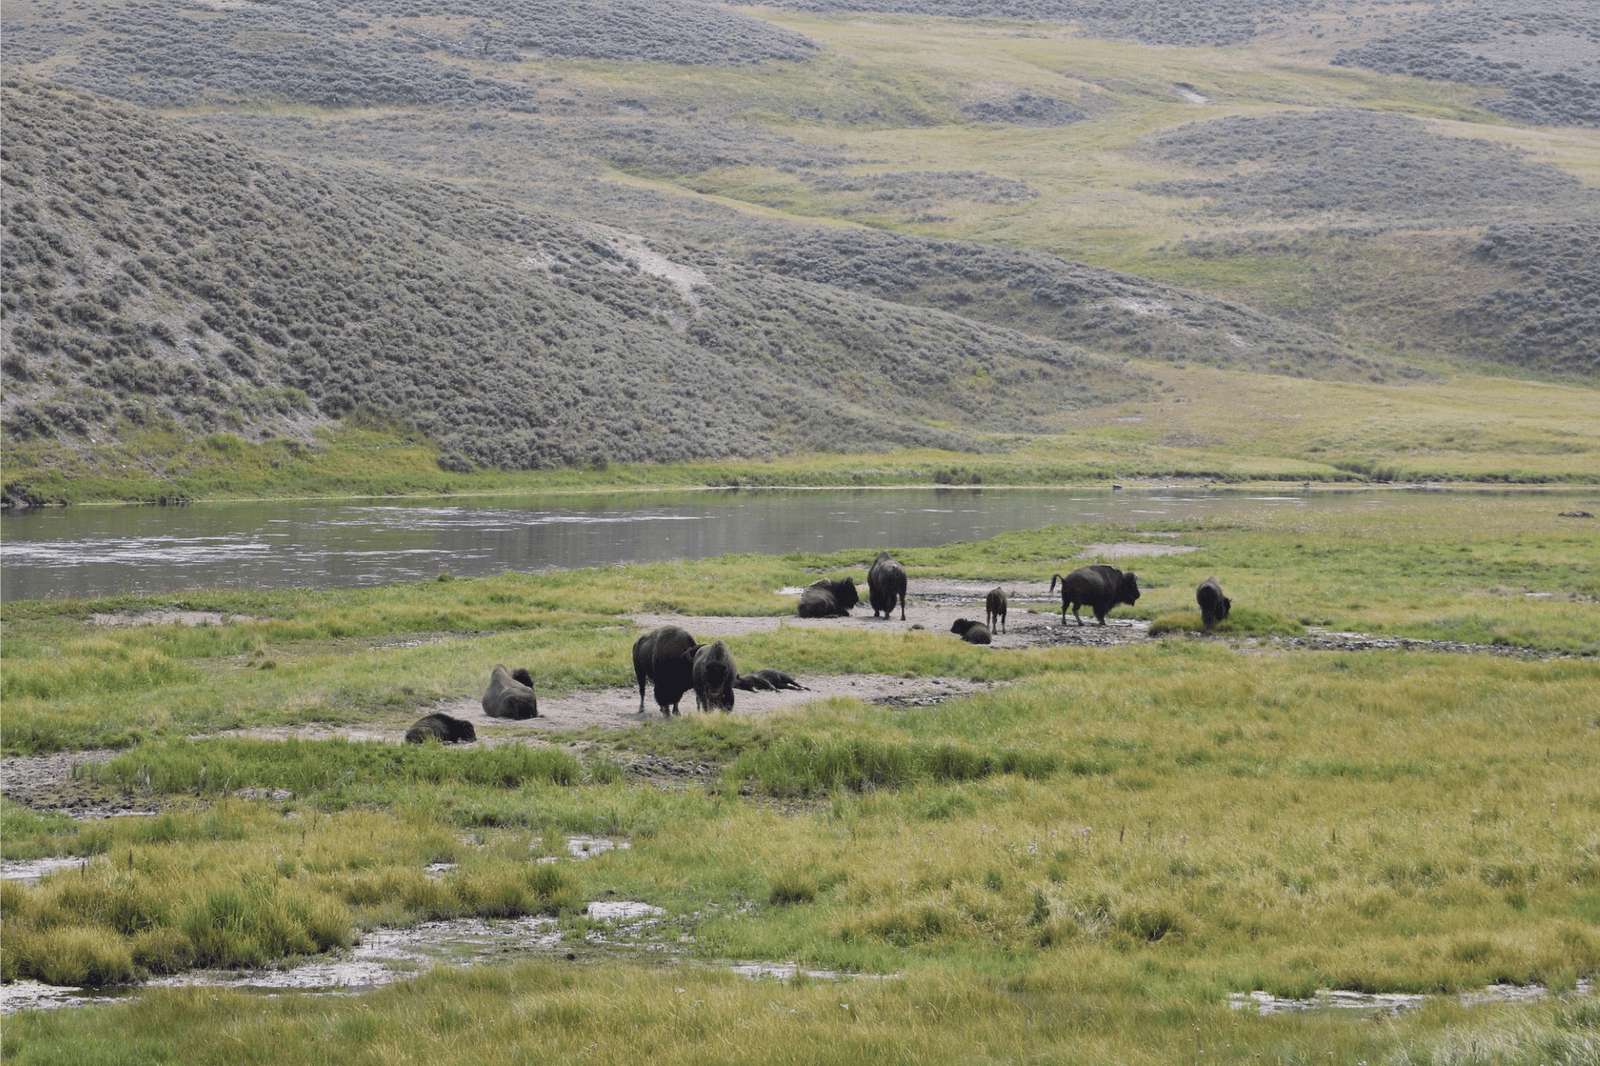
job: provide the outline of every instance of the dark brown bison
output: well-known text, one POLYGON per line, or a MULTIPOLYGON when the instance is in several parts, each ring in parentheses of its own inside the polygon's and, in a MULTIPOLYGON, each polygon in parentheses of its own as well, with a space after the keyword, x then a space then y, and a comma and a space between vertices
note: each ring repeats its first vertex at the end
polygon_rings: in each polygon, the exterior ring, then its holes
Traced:
POLYGON ((790 675, 783 671, 772 668, 765 668, 756 671, 756 675, 768 682, 776 690, 783 690, 787 689, 809 691, 806 686, 801 685, 790 675))
POLYGON ((971 644, 988 645, 992 643, 992 635, 990 630, 985 624, 972 620, 961 618, 954 621, 950 632, 960 635, 963 640, 971 644))
POLYGON ((770 691, 793 690, 809 691, 805 686, 801 685, 790 675, 783 671, 771 668, 764 668, 752 673, 739 675, 735 683, 736 688, 747 691, 770 691))
POLYGON ((693 659, 698 645, 688 632, 677 626, 663 626, 652 633, 650 676, 653 682, 655 699, 664 717, 680 713, 679 704, 684 694, 693 688, 693 659))
POLYGON ((734 683, 734 687, 744 691, 775 691, 775 686, 758 672, 749 674, 739 674, 734 683))
POLYGON ((1223 590, 1213 575, 1197 586, 1196 597, 1200 610, 1204 628, 1210 630, 1219 622, 1227 618, 1231 608, 1231 599, 1224 595, 1223 590))
POLYGON ((418 720, 407 732, 404 739, 407 743, 422 744, 431 738, 443 744, 476 741, 475 727, 470 722, 441 713, 432 713, 418 720))
POLYGON ((639 713, 645 713, 645 694, 647 682, 652 679, 652 658, 657 629, 641 635, 636 641, 632 650, 633 662, 639 694, 639 713))
POLYGON ((799 617, 818 618, 848 616, 853 608, 861 602, 854 579, 847 578, 821 579, 813 583, 802 592, 797 609, 799 617))
POLYGON ((907 576, 904 568, 884 550, 876 555, 867 575, 870 602, 876 619, 880 612, 885 619, 889 619, 898 600, 901 621, 905 619, 905 598, 907 586, 907 576))
POLYGON ((521 720, 538 717, 536 696, 531 684, 531 677, 525 669, 520 669, 514 674, 502 664, 498 664, 493 668, 489 685, 482 697, 481 701, 484 712, 491 717, 521 720))
POLYGON ((734 689, 738 675, 735 663, 725 642, 720 640, 698 647, 694 652, 691 674, 697 705, 702 712, 717 709, 730 713, 734 708, 734 689))
POLYGON ((986 594, 986 616, 985 623, 992 630, 998 622, 1001 629, 1004 631, 1008 604, 1006 595, 1002 588, 997 587, 986 594))
POLYGON ((1099 624, 1104 626, 1106 613, 1118 604, 1134 605, 1140 596, 1136 575, 1106 564, 1096 564, 1076 569, 1063 578, 1058 574, 1052 576, 1050 590, 1054 590, 1057 580, 1061 582, 1062 606, 1062 625, 1069 606, 1078 625, 1083 625, 1079 611, 1080 606, 1090 606, 1099 624))

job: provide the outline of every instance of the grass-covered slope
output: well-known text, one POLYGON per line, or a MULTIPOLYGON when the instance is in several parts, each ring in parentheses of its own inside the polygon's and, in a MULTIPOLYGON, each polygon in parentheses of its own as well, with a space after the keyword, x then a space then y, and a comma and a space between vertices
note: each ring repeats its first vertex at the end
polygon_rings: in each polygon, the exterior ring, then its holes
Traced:
POLYGON ((6 88, 6 426, 12 436, 90 435, 170 421, 188 429, 291 433, 329 418, 363 410, 416 426, 466 463, 523 468, 587 461, 665 461, 819 448, 871 449, 889 444, 961 444, 962 437, 935 424, 980 428, 1044 427, 1063 410, 1128 397, 1142 387, 1126 371, 1080 351, 932 311, 915 310, 729 266, 710 253, 653 246, 644 239, 472 197, 440 184, 282 166, 218 137, 191 133, 135 110, 30 82, 6 88))

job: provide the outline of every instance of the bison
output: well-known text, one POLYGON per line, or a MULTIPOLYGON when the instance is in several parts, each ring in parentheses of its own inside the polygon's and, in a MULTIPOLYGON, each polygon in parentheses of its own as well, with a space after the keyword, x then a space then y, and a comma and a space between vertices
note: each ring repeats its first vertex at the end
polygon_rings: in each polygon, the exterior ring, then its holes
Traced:
POLYGON ((502 664, 497 664, 492 671, 489 685, 482 697, 481 701, 484 712, 490 717, 520 720, 538 717, 537 702, 529 673, 520 667, 514 674, 502 664))
POLYGON ((655 699, 664 717, 679 713, 679 704, 684 694, 694 688, 693 677, 694 654, 699 646, 688 632, 677 626, 662 626, 648 635, 654 638, 650 642, 650 677, 653 682, 655 699))
POLYGON ((1083 625, 1079 611, 1080 606, 1090 606, 1099 624, 1104 626, 1106 613, 1118 604, 1134 605, 1140 594, 1135 574, 1107 564, 1095 564, 1076 569, 1063 578, 1058 574, 1052 576, 1050 590, 1054 590, 1057 580, 1061 583, 1063 625, 1069 606, 1078 625, 1083 625))
POLYGON ((902 565, 891 557, 887 551, 880 551, 876 556, 867 575, 870 602, 876 619, 881 611, 884 619, 889 619, 898 599, 901 620, 905 620, 905 598, 907 586, 907 575, 902 565))
POLYGON ((749 674, 739 674, 734 683, 734 687, 744 691, 776 691, 775 686, 758 672, 749 674))
POLYGON ((799 617, 818 618, 848 616, 853 608, 861 602, 854 579, 846 577, 834 579, 821 579, 813 583, 802 592, 797 609, 799 617))
POLYGON ((809 691, 806 686, 801 685, 790 675, 783 671, 772 668, 765 668, 756 671, 756 675, 766 681, 776 690, 783 690, 787 689, 809 691))
POLYGON ((1207 578, 1196 589, 1196 599, 1199 606, 1204 629, 1210 630, 1219 622, 1227 618, 1231 608, 1231 600, 1226 595, 1213 575, 1207 578))
POLYGON ((645 713, 645 694, 647 682, 652 679, 652 659, 657 630, 653 630, 640 636, 634 644, 632 650, 633 662, 639 694, 639 713, 645 713))
POLYGON ((997 587, 986 594, 986 615, 985 624, 992 630, 998 621, 1000 628, 1004 631, 1008 605, 1006 595, 1002 588, 997 587))
POLYGON ((471 722, 436 712, 419 719, 405 734, 405 743, 422 744, 431 739, 444 743, 472 742, 476 740, 475 728, 471 722))
POLYGON ((963 640, 969 643, 977 645, 988 645, 992 643, 992 635, 990 629, 984 624, 976 621, 963 618, 958 618, 952 625, 951 632, 960 635, 963 640))
POLYGON ((694 653, 691 671, 692 686, 695 692, 697 705, 702 712, 717 709, 730 713, 734 707, 734 690, 738 675, 735 663, 725 642, 719 640, 710 644, 698 646, 694 653))

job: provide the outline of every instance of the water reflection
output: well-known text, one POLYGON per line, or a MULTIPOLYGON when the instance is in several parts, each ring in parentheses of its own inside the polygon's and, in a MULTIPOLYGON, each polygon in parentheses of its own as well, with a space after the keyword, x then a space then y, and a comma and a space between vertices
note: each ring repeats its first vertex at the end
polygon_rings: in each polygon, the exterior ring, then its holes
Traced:
POLYGON ((442 572, 465 576, 700 558, 733 552, 783 553, 800 550, 911 548, 986 538, 1007 531, 1059 524, 1177 520, 1285 508, 1381 506, 1393 493, 1329 493, 1301 496, 1191 490, 920 488, 903 489, 712 491, 381 503, 244 503, 165 508, 132 506, 53 509, 0 517, 0 596, 7 600, 95 596, 205 588, 346 587, 432 579, 442 572))

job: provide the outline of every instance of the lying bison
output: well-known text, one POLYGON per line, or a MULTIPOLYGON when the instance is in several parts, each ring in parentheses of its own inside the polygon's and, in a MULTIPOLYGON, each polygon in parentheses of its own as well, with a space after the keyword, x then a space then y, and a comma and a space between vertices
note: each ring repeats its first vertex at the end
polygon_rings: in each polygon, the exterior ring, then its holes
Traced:
POLYGON ((881 551, 876 556, 867 575, 870 603, 875 619, 881 612, 884 619, 889 619, 898 600, 901 620, 905 620, 905 599, 907 587, 907 575, 902 565, 891 557, 887 551, 881 551))
POLYGON ((650 667, 649 676, 653 682, 655 699, 664 717, 680 713, 679 704, 684 694, 694 688, 693 675, 694 655, 699 646, 688 632, 677 626, 663 626, 649 634, 650 667))
POLYGON ((1227 618, 1231 608, 1231 600, 1226 596, 1213 575, 1197 586, 1196 599, 1200 609, 1203 626, 1207 630, 1212 629, 1219 622, 1227 618))
POLYGON ((738 675, 734 683, 735 688, 745 691, 776 691, 775 686, 757 673, 738 675))
POLYGON ((691 671, 691 678, 698 708, 702 711, 717 709, 730 713, 734 707, 734 690, 738 675, 735 663, 725 642, 719 640, 710 644, 699 646, 694 653, 691 671))
POLYGON ((1063 625, 1069 606, 1078 625, 1083 625, 1079 611, 1080 606, 1090 606, 1099 624, 1104 626, 1106 613, 1118 604, 1134 605, 1140 596, 1136 575, 1106 564, 1095 564, 1076 569, 1063 578, 1058 574, 1052 576, 1050 590, 1054 590, 1057 580, 1061 582, 1063 625))
POLYGON ((806 686, 801 685, 790 675, 783 671, 772 668, 765 668, 756 671, 756 675, 768 682, 776 690, 796 690, 809 691, 806 686))
POLYGON ((524 669, 519 669, 514 673, 500 663, 493 668, 489 685, 482 697, 482 706, 485 713, 491 717, 521 720, 538 717, 537 702, 529 673, 524 669))
POLYGON ((986 615, 985 624, 992 630, 998 621, 1000 628, 1004 631, 1008 604, 1006 595, 1002 588, 997 587, 986 594, 986 615))
POLYGON ((771 668, 764 668, 752 673, 739 675, 734 687, 747 691, 771 691, 794 690, 809 691, 805 686, 801 685, 790 675, 785 672, 771 668))
POLYGON ((444 743, 472 742, 476 740, 475 729, 471 722, 440 713, 432 713, 418 720, 405 734, 405 743, 422 744, 431 739, 444 743))
POLYGON ((820 618, 846 616, 861 602, 854 579, 847 578, 821 579, 813 583, 802 592, 797 609, 799 617, 820 618))
POLYGON ((977 645, 988 645, 992 643, 992 635, 990 629, 984 624, 976 621, 963 618, 958 618, 952 625, 951 632, 957 634, 966 642, 977 645))

